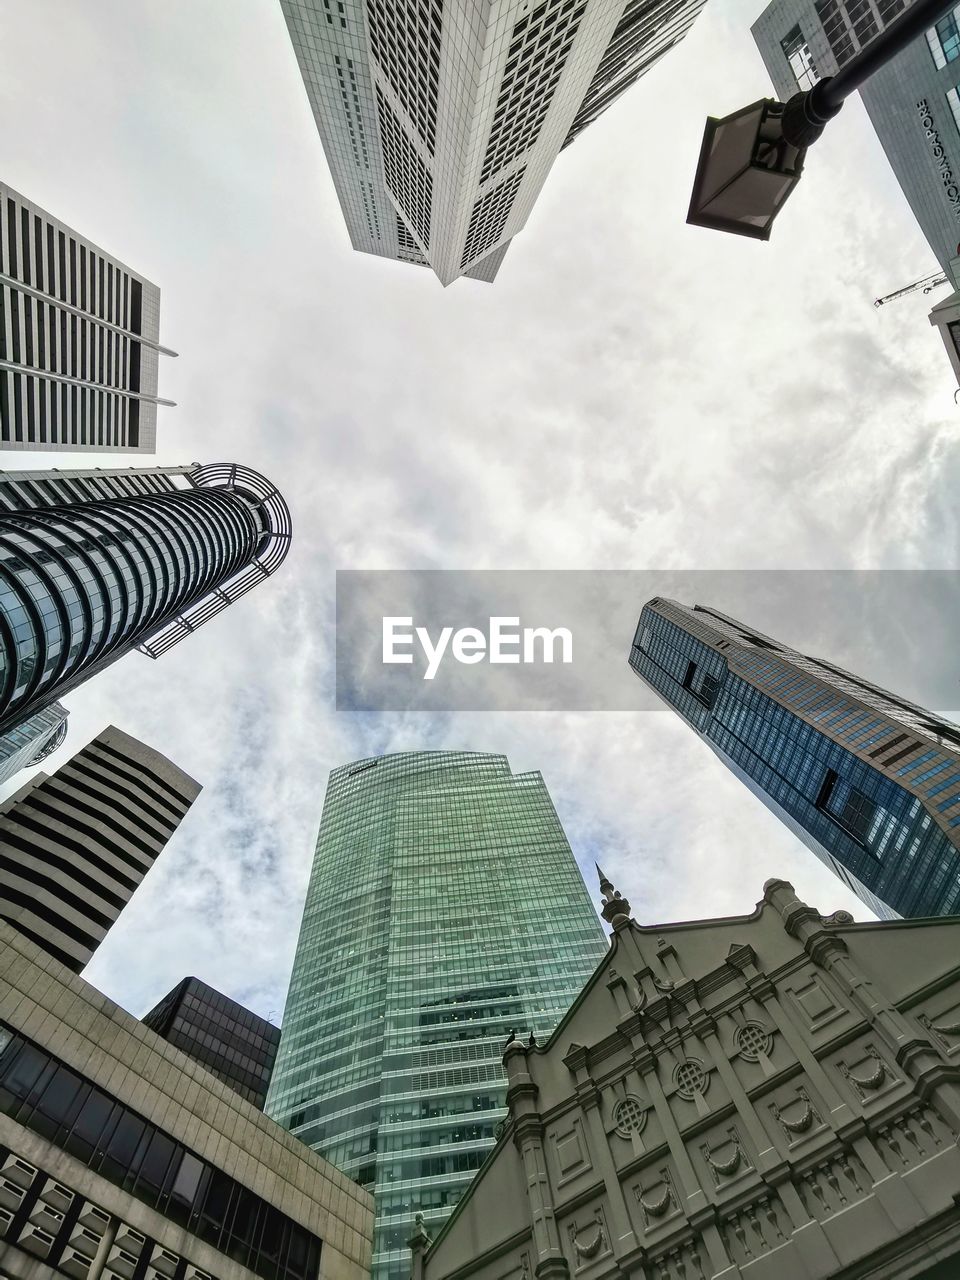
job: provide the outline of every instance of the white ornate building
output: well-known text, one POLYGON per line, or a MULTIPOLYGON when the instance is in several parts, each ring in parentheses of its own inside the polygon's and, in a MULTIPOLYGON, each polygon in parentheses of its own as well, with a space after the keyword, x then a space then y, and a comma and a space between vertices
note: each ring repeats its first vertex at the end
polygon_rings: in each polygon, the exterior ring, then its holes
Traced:
POLYGON ((960 1272, 960 918, 855 924, 845 911, 826 918, 799 900, 787 882, 769 881, 757 909, 749 916, 648 927, 629 919, 629 904, 603 879, 604 915, 613 927, 610 951, 558 1029, 542 1047, 514 1038, 505 1051, 509 1113, 497 1145, 444 1229, 431 1244, 421 1226, 412 1241, 414 1280, 732 1280, 740 1275, 759 1280, 949 1280, 960 1272))

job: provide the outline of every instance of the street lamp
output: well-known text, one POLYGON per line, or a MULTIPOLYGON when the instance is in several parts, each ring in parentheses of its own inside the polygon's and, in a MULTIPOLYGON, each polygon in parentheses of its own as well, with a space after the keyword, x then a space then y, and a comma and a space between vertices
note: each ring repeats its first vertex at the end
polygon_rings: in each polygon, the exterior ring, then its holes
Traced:
POLYGON ((958 0, 915 0, 912 5, 833 76, 820 80, 810 91, 796 93, 785 105, 773 99, 762 100, 722 119, 708 117, 686 223, 768 240, 774 219, 801 176, 807 148, 820 137, 826 123, 839 112, 844 100, 876 71, 895 57, 944 13, 955 6, 958 0))

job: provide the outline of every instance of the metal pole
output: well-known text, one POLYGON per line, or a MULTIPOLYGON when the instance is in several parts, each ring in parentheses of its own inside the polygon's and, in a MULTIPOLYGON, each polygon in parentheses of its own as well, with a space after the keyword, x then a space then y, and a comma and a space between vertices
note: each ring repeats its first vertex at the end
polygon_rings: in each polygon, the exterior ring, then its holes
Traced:
POLYGON ((847 97, 883 66, 895 57, 947 12, 956 6, 957 0, 914 0, 913 4, 880 34, 871 41, 834 76, 818 83, 810 92, 810 106, 815 114, 825 120, 833 116, 847 97))

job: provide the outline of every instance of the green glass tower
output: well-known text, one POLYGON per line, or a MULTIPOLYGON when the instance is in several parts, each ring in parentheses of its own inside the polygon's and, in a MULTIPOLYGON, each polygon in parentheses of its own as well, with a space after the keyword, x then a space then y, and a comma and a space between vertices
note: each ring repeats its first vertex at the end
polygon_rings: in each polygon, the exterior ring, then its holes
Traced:
POLYGON ((512 774, 505 756, 453 752, 418 752, 370 758, 336 769, 330 776, 266 1112, 374 1193, 377 1217, 373 1280, 405 1280, 409 1273, 408 1241, 419 1209, 433 1235, 467 1186, 495 1141, 495 1127, 505 1112, 504 1044, 511 1034, 545 1036, 562 1017, 605 952, 605 937, 540 773, 512 774))

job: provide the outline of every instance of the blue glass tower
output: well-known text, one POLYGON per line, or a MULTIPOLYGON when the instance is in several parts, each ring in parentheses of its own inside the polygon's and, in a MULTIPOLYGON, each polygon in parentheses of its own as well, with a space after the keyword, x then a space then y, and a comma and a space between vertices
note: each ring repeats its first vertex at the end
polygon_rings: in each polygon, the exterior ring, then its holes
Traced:
POLYGON ((643 607, 628 663, 696 731, 719 757, 872 911, 884 919, 960 913, 960 727, 829 663, 799 653, 710 608, 654 598, 643 607))

